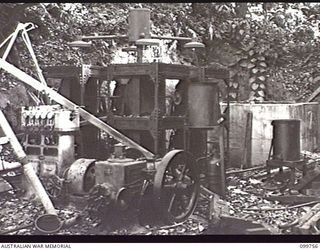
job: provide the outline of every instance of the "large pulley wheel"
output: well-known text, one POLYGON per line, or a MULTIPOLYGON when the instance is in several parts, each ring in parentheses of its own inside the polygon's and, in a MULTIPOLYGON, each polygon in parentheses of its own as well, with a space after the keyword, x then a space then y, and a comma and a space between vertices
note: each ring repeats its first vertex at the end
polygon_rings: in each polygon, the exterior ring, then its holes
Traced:
POLYGON ((157 167, 157 169, 154 180, 153 192, 154 194, 154 201, 155 207, 160 215, 160 219, 166 223, 178 223, 187 219, 193 212, 195 208, 199 194, 200 189, 199 172, 196 162, 191 154, 182 150, 173 150, 166 154, 157 167))

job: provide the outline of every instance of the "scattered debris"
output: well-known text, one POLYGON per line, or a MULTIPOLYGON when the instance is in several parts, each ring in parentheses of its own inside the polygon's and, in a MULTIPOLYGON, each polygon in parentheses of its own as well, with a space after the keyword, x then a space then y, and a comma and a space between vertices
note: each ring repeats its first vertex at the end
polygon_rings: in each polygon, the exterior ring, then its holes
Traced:
MULTIPOLYGON (((267 178, 262 178, 265 169, 255 169, 250 171, 246 171, 240 174, 227 176, 228 190, 227 195, 223 201, 218 195, 213 199, 215 202, 213 208, 214 213, 210 221, 209 207, 210 209, 210 192, 204 192, 200 198, 194 214, 185 222, 166 226, 141 226, 134 220, 125 225, 121 225, 117 228, 110 228, 103 226, 100 222, 93 220, 88 217, 83 217, 80 222, 69 228, 64 228, 56 234, 63 235, 188 235, 213 234, 318 234, 317 223, 320 216, 319 201, 319 197, 300 194, 296 195, 291 194, 289 189, 283 190, 268 190, 263 188, 267 178), (220 214, 217 208, 221 209, 220 214)), ((12 190, 2 194, 0 201, 2 209, 0 215, 0 230, 5 233, 10 234, 28 235, 37 233, 33 227, 23 227, 34 222, 35 218, 44 212, 44 210, 36 199, 25 199, 19 190, 12 190), (20 227, 19 231, 15 230, 20 227)), ((68 206, 56 204, 59 212, 59 216, 67 220, 82 214, 75 206, 68 206)), ((276 176, 276 172, 269 176, 268 181, 276 176)))

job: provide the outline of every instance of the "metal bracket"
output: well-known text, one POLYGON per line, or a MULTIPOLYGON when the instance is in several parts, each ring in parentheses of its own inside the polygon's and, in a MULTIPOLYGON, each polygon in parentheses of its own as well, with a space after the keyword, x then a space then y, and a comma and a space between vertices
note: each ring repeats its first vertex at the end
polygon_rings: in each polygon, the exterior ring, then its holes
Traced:
POLYGON ((159 110, 153 110, 150 116, 151 125, 150 130, 150 132, 152 136, 154 139, 158 137, 159 135, 159 126, 158 128, 157 123, 156 121, 159 116, 159 110))
POLYGON ((82 67, 80 79, 80 83, 81 85, 85 85, 90 77, 91 75, 91 65, 89 65, 83 64, 82 67))

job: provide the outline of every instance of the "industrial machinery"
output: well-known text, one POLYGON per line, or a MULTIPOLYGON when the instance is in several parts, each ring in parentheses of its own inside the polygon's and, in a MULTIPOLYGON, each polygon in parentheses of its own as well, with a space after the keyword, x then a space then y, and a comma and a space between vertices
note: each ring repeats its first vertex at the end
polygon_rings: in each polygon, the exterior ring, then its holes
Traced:
POLYGON ((25 132, 24 134, 23 145, 29 160, 38 174, 43 180, 43 182, 51 196, 58 196, 61 192, 62 180, 58 177, 63 175, 66 167, 71 165, 75 161, 74 144, 75 133, 80 129, 80 118, 78 112, 68 110, 60 107, 60 105, 42 105, 40 106, 26 107, 22 108, 21 115, 21 127, 25 132))
MULTIPOLYGON (((158 45, 157 39, 173 39, 188 42, 185 47, 198 48, 204 45, 189 38, 179 37, 157 37, 150 34, 150 9, 132 9, 129 14, 129 33, 120 37, 127 37, 130 45, 127 50, 136 52, 137 62, 124 64, 111 64, 107 66, 81 65, 83 67, 69 66, 53 66, 44 69, 44 78, 40 77, 40 82, 6 61, 6 56, 0 59, 0 67, 47 97, 52 102, 39 106, 23 108, 21 121, 25 134, 23 144, 28 156, 28 161, 33 164, 50 195, 55 198, 87 197, 89 206, 102 216, 112 210, 127 210, 133 207, 137 208, 141 216, 151 211, 155 212, 156 219, 168 223, 181 222, 188 218, 195 209, 200 190, 200 177, 211 178, 206 174, 210 167, 219 165, 221 190, 223 195, 224 185, 224 126, 222 122, 224 118, 220 111, 218 82, 222 79, 228 86, 229 74, 227 69, 221 66, 209 66, 170 64, 162 63, 158 61, 149 63, 142 60, 145 47, 158 45), (171 109, 167 109, 166 79, 178 80, 173 99, 171 109), (207 131, 219 127, 218 142, 208 142, 207 131), (208 144, 218 145, 218 151, 212 149, 208 144), (111 86, 115 83, 113 92, 111 86), (202 164, 204 170, 199 169, 202 164)), ((91 44, 84 41, 94 39, 115 39, 120 36, 83 36, 82 40, 69 44, 81 46, 91 44)), ((12 44, 16 36, 11 37, 12 44)))

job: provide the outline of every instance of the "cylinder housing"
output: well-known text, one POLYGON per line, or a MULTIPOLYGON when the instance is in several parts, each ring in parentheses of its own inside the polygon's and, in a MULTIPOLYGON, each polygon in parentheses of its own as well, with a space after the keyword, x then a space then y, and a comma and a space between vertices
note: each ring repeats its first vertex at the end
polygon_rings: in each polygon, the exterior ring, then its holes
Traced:
POLYGON ((219 99, 218 82, 192 82, 188 87, 188 109, 189 125, 194 128, 206 128, 218 125, 217 121, 220 117, 221 113, 220 112, 219 99))

